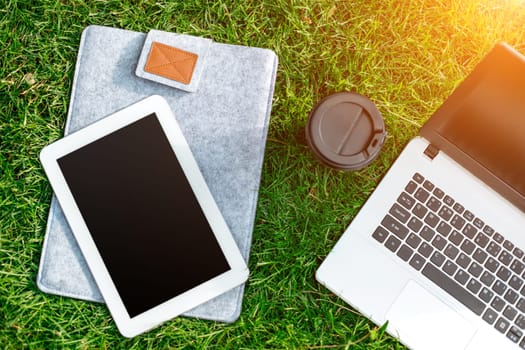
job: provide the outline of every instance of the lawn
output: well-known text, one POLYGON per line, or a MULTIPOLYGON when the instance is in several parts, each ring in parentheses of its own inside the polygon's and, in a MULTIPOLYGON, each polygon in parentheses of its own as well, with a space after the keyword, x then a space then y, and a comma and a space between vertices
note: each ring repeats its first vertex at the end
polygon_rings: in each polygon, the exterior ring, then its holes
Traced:
POLYGON ((408 140, 497 41, 505 41, 525 53, 525 0, 416 0, 294 1, 290 0, 236 1, 189 0, 185 1, 50 1, 4 0, 0 10, 0 346, 5 349, 48 349, 61 348, 100 349, 221 348, 250 349, 270 348, 331 349, 401 349, 405 348, 314 280, 315 271, 408 140), (52 191, 38 160, 38 152, 47 144, 62 137, 81 31, 91 23, 138 31, 156 29, 201 36, 220 42, 270 48, 279 55, 279 65, 249 265, 251 272, 245 292, 241 316, 236 323, 226 324, 180 317, 136 338, 128 339, 121 337, 104 305, 44 294, 36 287, 36 278, 52 191), (382 152, 374 163, 360 172, 331 171, 316 161, 305 143, 304 128, 310 109, 322 98, 336 91, 356 91, 375 101, 385 120, 388 136, 382 152))

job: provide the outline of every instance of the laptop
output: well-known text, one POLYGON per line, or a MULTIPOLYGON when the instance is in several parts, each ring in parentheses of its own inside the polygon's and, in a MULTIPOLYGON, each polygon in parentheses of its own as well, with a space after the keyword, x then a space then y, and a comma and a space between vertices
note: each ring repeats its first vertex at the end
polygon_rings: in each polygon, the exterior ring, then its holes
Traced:
POLYGON ((525 75, 525 57, 506 44, 496 45, 435 113, 408 144, 316 272, 317 280, 376 324, 385 325, 388 332, 411 349, 525 349, 525 75))

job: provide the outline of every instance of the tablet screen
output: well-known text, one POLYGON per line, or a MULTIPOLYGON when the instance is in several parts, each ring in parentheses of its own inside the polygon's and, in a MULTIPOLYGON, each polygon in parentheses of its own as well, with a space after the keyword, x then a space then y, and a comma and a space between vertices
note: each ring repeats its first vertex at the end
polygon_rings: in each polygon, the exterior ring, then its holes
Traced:
POLYGON ((132 318, 210 279, 231 269, 169 143, 155 114, 151 114, 58 159, 58 163, 85 222, 127 310, 132 318))

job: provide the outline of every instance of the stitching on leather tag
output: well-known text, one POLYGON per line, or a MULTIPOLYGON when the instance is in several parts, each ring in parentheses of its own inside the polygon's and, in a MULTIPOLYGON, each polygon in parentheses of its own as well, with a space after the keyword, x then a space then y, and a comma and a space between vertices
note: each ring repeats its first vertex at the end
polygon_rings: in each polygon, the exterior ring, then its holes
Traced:
POLYGON ((145 71, 186 84, 190 83, 196 64, 199 55, 157 42, 153 42, 144 69, 145 71))

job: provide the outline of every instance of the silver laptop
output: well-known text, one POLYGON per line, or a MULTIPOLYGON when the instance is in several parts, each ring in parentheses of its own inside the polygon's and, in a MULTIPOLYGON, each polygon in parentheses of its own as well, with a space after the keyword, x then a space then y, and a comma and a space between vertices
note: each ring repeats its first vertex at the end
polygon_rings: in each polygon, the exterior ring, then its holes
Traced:
POLYGON ((317 271, 317 280, 378 325, 387 324, 387 331, 411 349, 525 349, 525 57, 504 43, 497 45, 475 68, 421 129, 420 134, 409 143, 317 271))

